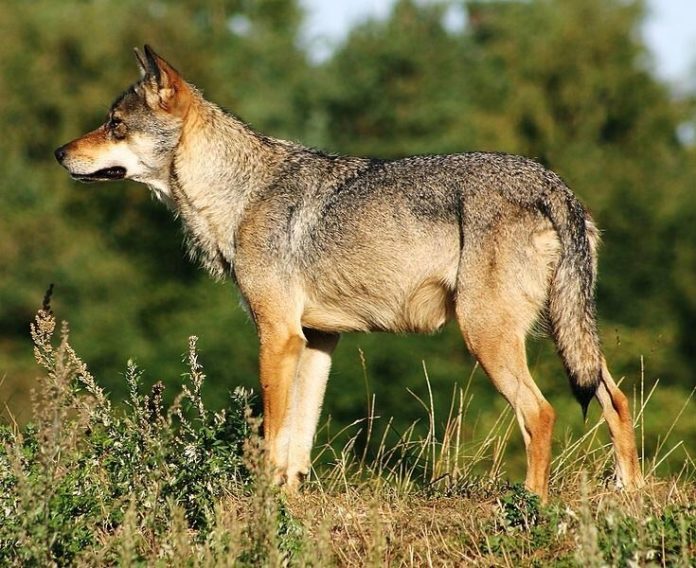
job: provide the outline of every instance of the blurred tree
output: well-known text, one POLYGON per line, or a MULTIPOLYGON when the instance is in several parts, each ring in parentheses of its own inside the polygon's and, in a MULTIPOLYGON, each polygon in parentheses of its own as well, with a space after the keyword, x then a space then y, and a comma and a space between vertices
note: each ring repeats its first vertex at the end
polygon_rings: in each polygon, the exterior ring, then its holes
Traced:
MULTIPOLYGON (((177 381, 188 334, 199 334, 211 400, 236 384, 256 385, 256 342, 252 326, 235 303, 232 285, 215 283, 183 257, 178 222, 139 185, 126 183, 87 187, 72 183, 52 159, 52 149, 99 124, 113 98, 138 76, 129 49, 148 41, 209 96, 269 135, 291 138, 339 152, 387 157, 484 149, 522 153, 538 159, 561 174, 589 206, 604 231, 599 297, 606 351, 617 376, 627 374, 631 385, 639 379, 640 355, 647 356, 648 377, 660 376, 673 385, 692 386, 696 353, 692 336, 696 318, 696 206, 692 189, 696 152, 676 133, 687 123, 694 125, 694 100, 678 100, 655 77, 638 29, 644 15, 643 3, 635 0, 549 0, 428 3, 398 0, 387 20, 360 24, 324 65, 310 66, 297 40, 303 16, 297 0, 185 0, 179 1, 7 0, 0 12, 0 126, 0 376, 5 376, 2 398, 21 418, 33 369, 26 329, 48 283, 56 282, 56 311, 72 322, 74 344, 109 390, 121 392, 124 361, 132 356, 146 369, 151 380, 177 381), (446 25, 451 8, 461 8, 467 16, 464 27, 446 25)), ((453 382, 464 383, 474 367, 457 331, 452 325, 440 337, 390 337, 377 334, 346 337, 337 352, 327 407, 341 426, 365 414, 366 396, 358 347, 366 354, 367 392, 377 392, 378 415, 399 415, 398 430, 423 412, 408 388, 425 401, 428 397, 421 360, 426 360, 439 415, 448 408, 453 382)), ((528 349, 533 372, 561 412, 574 406, 551 344, 534 340, 528 349)), ((472 408, 482 413, 483 430, 505 406, 488 385, 478 388, 472 408)))
POLYGON ((394 157, 417 153, 440 153, 460 151, 473 147, 478 138, 467 119, 473 112, 466 73, 470 60, 467 41, 446 31, 442 25, 445 4, 418 3, 407 0, 397 2, 389 19, 385 21, 370 21, 356 28, 325 67, 322 88, 317 95, 317 104, 323 115, 325 144, 345 153, 394 157))
POLYGON ((295 45, 302 14, 294 0, 200 2, 195 0, 173 3, 153 1, 97 2, 76 0, 59 3, 42 0, 31 2, 7 1, 0 12, 0 77, 0 122, 5 133, 0 141, 0 266, 7 267, 0 281, 0 369, 8 374, 3 387, 12 407, 21 412, 33 371, 27 339, 28 324, 49 282, 55 282, 57 313, 71 320, 75 344, 109 388, 121 393, 124 361, 131 356, 153 372, 152 380, 163 375, 174 381, 181 371, 178 364, 189 334, 202 334, 203 355, 225 352, 225 357, 210 357, 208 372, 225 378, 211 384, 210 397, 239 381, 254 384, 255 357, 253 332, 233 298, 233 287, 217 285, 184 258, 178 224, 162 205, 154 202, 145 187, 129 183, 85 187, 70 181, 52 159, 53 148, 99 125, 114 97, 138 77, 131 47, 150 42, 215 100, 230 104, 242 117, 277 135, 300 137, 302 90, 296 87, 308 71, 304 54, 295 45), (230 361, 236 361, 240 373, 230 372, 230 361), (294 96, 284 96, 286 87, 294 96))

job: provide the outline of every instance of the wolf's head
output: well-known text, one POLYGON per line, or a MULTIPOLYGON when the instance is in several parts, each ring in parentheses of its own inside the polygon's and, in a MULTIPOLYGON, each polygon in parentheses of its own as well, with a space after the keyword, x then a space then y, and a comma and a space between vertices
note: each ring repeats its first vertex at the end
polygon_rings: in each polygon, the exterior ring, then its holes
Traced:
POLYGON ((141 74, 141 79, 124 92, 112 105, 104 123, 95 130, 76 139, 55 150, 55 156, 59 163, 65 167, 73 178, 85 182, 131 179, 148 184, 163 198, 168 198, 169 176, 174 151, 180 139, 183 123, 192 101, 195 89, 185 81, 175 69, 146 45, 142 54, 137 48, 135 53, 141 74))

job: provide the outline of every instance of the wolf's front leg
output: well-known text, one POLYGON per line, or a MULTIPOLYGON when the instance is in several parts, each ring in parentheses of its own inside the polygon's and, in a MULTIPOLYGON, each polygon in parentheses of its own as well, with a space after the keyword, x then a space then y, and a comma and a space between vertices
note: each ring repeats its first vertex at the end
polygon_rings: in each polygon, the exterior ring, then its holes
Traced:
POLYGON ((268 325, 262 320, 257 320, 260 343, 260 376, 264 413, 263 425, 266 449, 275 480, 279 483, 283 483, 287 475, 289 431, 291 416, 291 388, 306 341, 299 328, 295 331, 291 326, 281 326, 276 323, 268 325))
POLYGON ((319 332, 314 330, 305 329, 304 333, 307 340, 306 347, 302 353, 294 384, 292 389, 291 414, 287 423, 288 449, 287 485, 288 491, 296 491, 303 479, 309 472, 311 465, 311 452, 315 433, 320 414, 331 364, 331 355, 337 344, 340 335, 319 332))

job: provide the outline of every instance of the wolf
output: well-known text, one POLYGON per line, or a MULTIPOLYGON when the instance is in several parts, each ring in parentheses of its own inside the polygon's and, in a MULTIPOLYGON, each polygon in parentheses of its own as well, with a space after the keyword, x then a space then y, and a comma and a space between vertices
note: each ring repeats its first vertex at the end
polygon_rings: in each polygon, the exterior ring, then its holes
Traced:
POLYGON ((511 154, 478 152, 410 157, 392 160, 334 155, 257 133, 243 121, 210 102, 148 45, 135 52, 141 78, 113 102, 104 125, 56 149, 55 156, 74 179, 86 182, 129 179, 144 183, 182 219, 189 248, 214 277, 230 277, 236 284, 258 333, 266 453, 278 482, 294 492, 310 470, 312 445, 335 347, 343 332, 432 333, 454 318, 467 347, 514 411, 525 443, 527 458, 526 488, 547 499, 555 413, 534 382, 526 363, 525 338, 537 320, 546 322, 583 413, 594 396, 599 402, 613 441, 618 484, 630 489, 642 483, 628 401, 610 374, 598 340, 594 295, 597 266, 598 231, 587 211, 558 175, 529 159, 511 154))

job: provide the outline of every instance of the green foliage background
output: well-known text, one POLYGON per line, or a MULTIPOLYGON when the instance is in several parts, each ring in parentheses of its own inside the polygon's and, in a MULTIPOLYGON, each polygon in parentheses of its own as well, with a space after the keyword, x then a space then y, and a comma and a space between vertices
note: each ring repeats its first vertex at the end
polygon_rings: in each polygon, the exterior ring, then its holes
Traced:
MULTIPOLYGON (((612 368, 629 392, 659 379, 664 387, 646 418, 647 452, 665 431, 696 383, 696 197, 693 186, 696 170, 696 149, 679 139, 678 129, 696 125, 694 96, 678 96, 654 76, 654 65, 639 32, 646 7, 637 0, 532 0, 524 2, 397 2, 388 20, 358 25, 327 61, 315 65, 301 39, 302 11, 297 0, 77 1, 6 0, 0 13, 0 372, 0 399, 18 422, 29 420, 28 394, 36 376, 27 328, 49 282, 56 283, 54 310, 72 323, 72 342, 105 388, 118 398, 125 395, 124 363, 132 356, 146 372, 146 382, 161 380, 174 392, 181 381, 181 360, 189 335, 199 335, 201 356, 209 376, 207 394, 213 406, 237 385, 256 386, 256 338, 230 283, 216 283, 184 257, 178 223, 136 183, 83 186, 71 181, 52 158, 53 148, 99 125, 114 97, 138 77, 130 47, 150 42, 208 96, 268 135, 293 139, 334 152, 386 157, 483 149, 528 154, 559 172, 589 207, 603 231, 598 298, 604 344, 612 368), (454 6, 467 12, 467 25, 456 31, 443 25, 443 14, 454 6)), ((325 408, 332 421, 319 435, 324 437, 366 414, 368 397, 375 393, 377 415, 396 416, 397 431, 423 415, 417 398, 428 399, 421 361, 425 361, 439 414, 445 419, 455 382, 463 385, 474 367, 454 327, 434 337, 395 337, 378 334, 345 337, 337 350, 325 408)), ((529 346, 530 364, 543 391, 561 412, 559 430, 583 427, 550 342, 535 339, 529 346)), ((495 419, 505 405, 479 371, 474 371, 472 408, 481 421, 470 427, 470 437, 495 419)), ((696 447, 696 425, 693 402, 673 433, 692 454, 696 447)))

